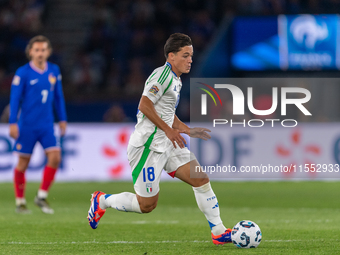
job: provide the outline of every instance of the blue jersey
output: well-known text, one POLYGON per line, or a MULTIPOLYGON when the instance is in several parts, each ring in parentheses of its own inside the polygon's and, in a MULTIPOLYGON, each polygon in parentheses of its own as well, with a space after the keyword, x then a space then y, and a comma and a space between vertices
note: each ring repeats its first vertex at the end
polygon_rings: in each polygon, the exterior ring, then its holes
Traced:
POLYGON ((66 114, 64 98, 62 90, 61 77, 60 70, 58 66, 47 61, 46 70, 41 70, 35 67, 31 61, 17 70, 12 82, 10 100, 10 114, 9 123, 16 123, 19 110, 21 107, 21 111, 18 122, 19 126, 27 127, 35 129, 36 128, 53 127, 54 118, 53 109, 53 105, 55 106, 56 112, 60 121, 66 121, 66 114))

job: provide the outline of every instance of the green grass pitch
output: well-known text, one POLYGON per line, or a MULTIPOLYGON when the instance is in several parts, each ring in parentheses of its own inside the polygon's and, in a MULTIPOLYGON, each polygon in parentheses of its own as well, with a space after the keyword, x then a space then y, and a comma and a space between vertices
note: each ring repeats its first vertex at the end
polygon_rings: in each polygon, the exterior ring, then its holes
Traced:
POLYGON ((1 197, 0 202, 0 254, 340 254, 340 182, 211 182, 219 201, 222 219, 227 227, 231 227, 239 221, 245 219, 255 221, 260 227, 264 236, 261 243, 257 249, 238 249, 232 244, 218 246, 212 245, 209 226, 204 216, 198 209, 191 186, 180 182, 162 182, 158 206, 152 213, 143 215, 119 212, 109 208, 95 231, 90 228, 86 218, 90 203, 90 194, 97 189, 109 193, 116 193, 124 191, 133 191, 132 183, 113 182, 111 183, 56 183, 50 193, 49 200, 55 211, 55 215, 46 215, 33 205, 33 198, 40 184, 36 183, 27 183, 27 194, 28 206, 32 211, 31 215, 15 215, 13 187, 10 183, 0 184, 1 197))

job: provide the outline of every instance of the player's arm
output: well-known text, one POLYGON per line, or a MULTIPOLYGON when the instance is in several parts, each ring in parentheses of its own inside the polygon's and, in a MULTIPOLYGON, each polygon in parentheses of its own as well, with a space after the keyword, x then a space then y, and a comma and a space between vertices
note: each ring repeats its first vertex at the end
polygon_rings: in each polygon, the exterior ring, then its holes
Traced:
POLYGON ((212 132, 209 130, 210 129, 197 127, 193 128, 189 128, 186 124, 179 120, 179 119, 176 114, 175 116, 173 126, 174 129, 179 129, 185 131, 183 132, 193 138, 199 138, 205 140, 207 140, 211 138, 211 136, 206 132, 212 132))
POLYGON ((65 133, 66 132, 67 120, 66 112, 65 103, 64 97, 62 89, 61 75, 59 71, 59 74, 57 78, 57 82, 55 87, 54 100, 54 105, 59 119, 59 123, 60 133, 62 137, 65 133))
POLYGON ((17 123, 17 118, 21 99, 23 94, 24 88, 24 78, 21 70, 19 69, 16 73, 13 79, 11 87, 10 98, 10 107, 9 124, 10 122, 9 130, 9 134, 12 138, 17 139, 19 135, 19 129, 17 123))
POLYGON ((187 134, 190 133, 190 128, 177 117, 177 115, 174 116, 174 121, 172 127, 172 128, 182 130, 187 134))
POLYGON ((164 131, 166 135, 173 144, 176 149, 176 145, 175 142, 177 143, 180 148, 184 148, 186 143, 185 139, 179 134, 184 131, 182 131, 178 129, 175 129, 169 126, 159 117, 155 109, 154 104, 147 96, 143 95, 140 101, 138 109, 153 123, 160 129, 164 131))

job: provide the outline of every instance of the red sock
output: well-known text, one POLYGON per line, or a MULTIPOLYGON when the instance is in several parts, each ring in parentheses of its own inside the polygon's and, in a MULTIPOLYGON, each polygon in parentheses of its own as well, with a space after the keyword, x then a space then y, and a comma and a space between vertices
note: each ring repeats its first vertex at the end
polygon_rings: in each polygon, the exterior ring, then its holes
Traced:
POLYGON ((46 165, 44 170, 43 179, 40 188, 41 190, 48 191, 54 179, 54 177, 56 173, 57 169, 46 165))
POLYGON ((25 173, 20 171, 16 169, 14 171, 14 179, 15 197, 18 198, 24 198, 25 188, 26 181, 25 177, 25 173))

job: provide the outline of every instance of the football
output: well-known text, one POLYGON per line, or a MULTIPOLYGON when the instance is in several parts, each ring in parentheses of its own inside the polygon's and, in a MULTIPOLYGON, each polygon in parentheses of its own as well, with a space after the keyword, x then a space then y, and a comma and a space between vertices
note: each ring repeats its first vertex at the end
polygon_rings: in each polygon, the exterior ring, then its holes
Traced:
POLYGON ((232 241, 235 246, 239 248, 255 248, 260 244, 262 237, 262 233, 258 225, 254 222, 248 220, 244 220, 239 222, 233 227, 231 235, 232 241))

